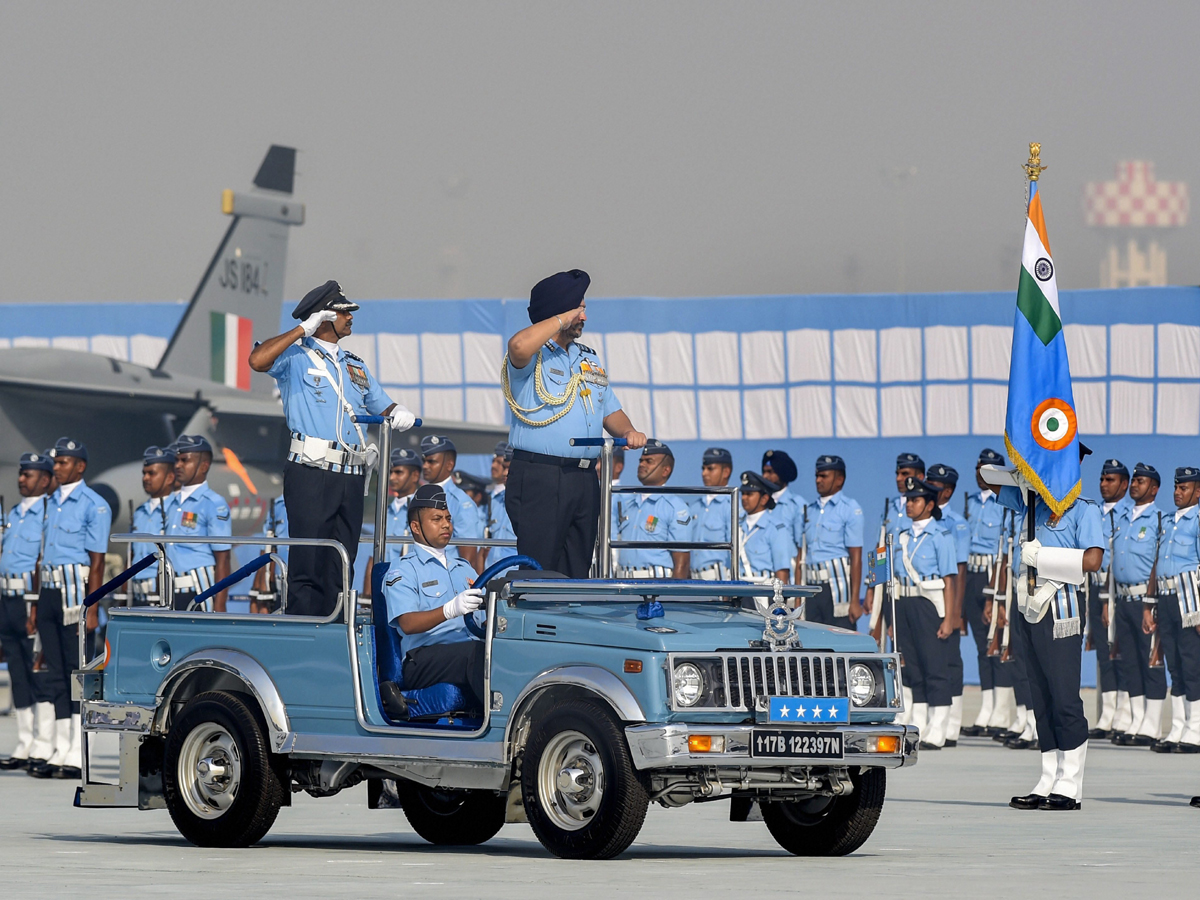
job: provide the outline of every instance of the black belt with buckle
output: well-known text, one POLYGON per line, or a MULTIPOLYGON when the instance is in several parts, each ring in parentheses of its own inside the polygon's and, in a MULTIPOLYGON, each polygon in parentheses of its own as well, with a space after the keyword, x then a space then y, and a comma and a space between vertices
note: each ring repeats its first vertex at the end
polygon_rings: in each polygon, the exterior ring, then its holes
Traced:
POLYGON ((569 469, 593 470, 597 462, 595 458, 562 457, 532 452, 514 448, 513 458, 518 460, 569 469))

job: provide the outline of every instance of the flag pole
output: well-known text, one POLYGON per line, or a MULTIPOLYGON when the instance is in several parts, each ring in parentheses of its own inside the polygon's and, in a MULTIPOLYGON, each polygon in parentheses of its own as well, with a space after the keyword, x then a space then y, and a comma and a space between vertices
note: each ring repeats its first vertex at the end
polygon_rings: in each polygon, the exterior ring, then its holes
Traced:
MULTIPOLYGON (((1040 142, 1030 142, 1029 147, 1030 158, 1023 167, 1029 182, 1038 182, 1041 173, 1048 167, 1041 164, 1040 159, 1040 142)), ((1027 541, 1032 541, 1036 539, 1036 525, 1035 508, 1037 493, 1031 489, 1027 491, 1027 516, 1026 521, 1027 541)), ((1031 565, 1028 569, 1028 593, 1031 597, 1036 591, 1037 569, 1031 565)), ((1030 191, 1027 185, 1027 205, 1029 200, 1030 191)))

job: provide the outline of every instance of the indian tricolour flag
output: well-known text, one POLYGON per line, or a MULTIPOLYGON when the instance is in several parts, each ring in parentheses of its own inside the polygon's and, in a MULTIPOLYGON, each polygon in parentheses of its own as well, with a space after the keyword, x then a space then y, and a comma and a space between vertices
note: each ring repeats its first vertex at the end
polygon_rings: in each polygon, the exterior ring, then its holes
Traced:
POLYGON ((253 333, 253 320, 232 314, 213 311, 211 315, 211 377, 213 381, 248 391, 250 387, 250 370, 248 357, 252 349, 253 333))
POLYGON ((1015 315, 1004 443, 1014 464, 1057 516, 1065 512, 1080 494, 1081 486, 1076 414, 1056 282, 1037 180, 1031 184, 1015 315))

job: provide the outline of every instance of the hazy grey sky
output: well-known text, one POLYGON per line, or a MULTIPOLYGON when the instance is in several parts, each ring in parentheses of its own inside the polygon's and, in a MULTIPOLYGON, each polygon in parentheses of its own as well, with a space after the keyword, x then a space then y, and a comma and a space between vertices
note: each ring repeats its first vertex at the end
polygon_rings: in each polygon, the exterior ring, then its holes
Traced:
MULTIPOLYGON (((0 252, 5 263, 0 300, 170 299, 189 296, 227 222, 218 212, 221 188, 245 189, 270 142, 299 147, 297 195, 308 204, 308 224, 293 231, 287 282, 289 298, 332 276, 357 298, 521 296, 539 276, 575 265, 591 271, 594 296, 744 294, 898 290, 922 291, 1015 289, 1023 211, 1023 163, 1030 139, 1043 142, 1043 197, 1061 288, 1094 287, 1107 237, 1083 226, 1082 184, 1110 177, 1122 157, 1153 159, 1159 178, 1199 183, 1196 45, 1200 6, 1181 2, 828 3, 676 2, 533 3, 63 3, 6 1, 0 9, 0 252)), ((1200 282, 1195 223, 1165 238, 1172 283, 1200 282)))

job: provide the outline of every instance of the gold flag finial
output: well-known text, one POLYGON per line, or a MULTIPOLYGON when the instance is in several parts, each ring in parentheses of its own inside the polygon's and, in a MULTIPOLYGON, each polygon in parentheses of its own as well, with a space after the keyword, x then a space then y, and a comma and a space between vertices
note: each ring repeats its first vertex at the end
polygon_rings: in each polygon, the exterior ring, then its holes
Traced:
POLYGON ((1030 156, 1028 161, 1023 167, 1030 181, 1038 181, 1041 172, 1049 168, 1040 164, 1040 143, 1032 142, 1029 144, 1030 156))

